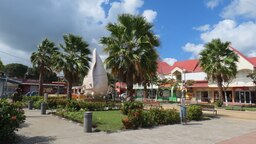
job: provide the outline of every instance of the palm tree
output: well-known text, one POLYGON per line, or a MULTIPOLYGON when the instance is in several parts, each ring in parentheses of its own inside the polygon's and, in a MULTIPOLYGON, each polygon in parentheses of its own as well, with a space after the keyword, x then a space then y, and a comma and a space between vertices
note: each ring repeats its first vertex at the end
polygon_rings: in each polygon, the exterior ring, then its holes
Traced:
POLYGON ((236 62, 238 62, 238 57, 236 53, 234 52, 229 48, 230 42, 223 42, 222 43, 220 39, 213 39, 212 41, 206 44, 205 45, 205 49, 200 53, 200 57, 199 61, 202 68, 207 75, 208 79, 214 82, 217 82, 219 97, 220 95, 220 100, 223 101, 223 82, 227 82, 234 78, 236 76, 237 72, 237 67, 236 62))
POLYGON ((136 83, 142 83, 142 84, 144 88, 144 98, 147 98, 148 94, 147 85, 151 83, 157 77, 157 73, 156 72, 158 64, 157 63, 158 55, 154 48, 152 48, 144 53, 141 57, 141 63, 139 65, 139 70, 137 76, 135 80, 136 83))
POLYGON ((87 47, 89 46, 86 41, 84 41, 82 37, 73 35, 74 34, 63 35, 65 45, 61 44, 60 43, 60 47, 64 50, 54 57, 55 61, 54 67, 57 72, 63 71, 64 75, 64 77, 67 81, 68 86, 67 91, 67 98, 71 100, 72 87, 73 83, 75 83, 81 75, 83 76, 87 74, 89 69, 89 63, 91 60, 89 56, 91 53, 90 49, 87 47))
POLYGON ((108 53, 109 55, 105 62, 107 69, 111 69, 112 74, 117 77, 119 81, 124 81, 127 85, 127 95, 132 101, 133 86, 134 82, 142 82, 145 78, 135 79, 144 74, 146 75, 151 73, 155 73, 157 67, 155 66, 157 59, 157 53, 155 49, 156 46, 159 46, 159 40, 154 34, 152 30, 153 25, 146 21, 144 17, 140 16, 136 16, 128 14, 123 14, 118 17, 118 23, 109 23, 106 28, 112 34, 108 37, 103 37, 100 42, 105 46, 104 51, 108 53), (148 67, 150 67, 151 71, 148 67))
POLYGON ((43 42, 38 45, 38 50, 32 53, 31 57, 30 58, 33 65, 33 67, 37 67, 39 70, 39 95, 42 96, 43 94, 43 89, 44 75, 45 75, 47 71, 51 71, 51 67, 53 62, 52 59, 53 55, 57 53, 58 53, 58 48, 56 48, 54 42, 52 42, 46 38, 46 39, 42 41, 43 42))

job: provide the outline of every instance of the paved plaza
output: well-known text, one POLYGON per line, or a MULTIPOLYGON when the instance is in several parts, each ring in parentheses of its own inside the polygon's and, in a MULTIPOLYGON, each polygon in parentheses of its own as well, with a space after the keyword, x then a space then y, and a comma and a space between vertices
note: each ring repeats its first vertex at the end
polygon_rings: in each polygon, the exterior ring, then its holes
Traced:
POLYGON ((50 115, 41 115, 39 110, 25 110, 26 115, 27 117, 26 122, 21 129, 17 132, 21 139, 21 144, 35 144, 33 143, 44 144, 50 143, 57 144, 102 144, 100 143, 109 144, 172 144, 211 144, 215 143, 228 144, 242 143, 244 144, 248 143, 254 144, 256 137, 256 120, 249 120, 226 117, 215 118, 211 120, 199 121, 197 122, 193 121, 188 123, 188 125, 182 125, 178 124, 165 126, 161 126, 150 129, 129 130, 112 133, 101 132, 89 133, 83 133, 83 127, 79 124, 50 115))

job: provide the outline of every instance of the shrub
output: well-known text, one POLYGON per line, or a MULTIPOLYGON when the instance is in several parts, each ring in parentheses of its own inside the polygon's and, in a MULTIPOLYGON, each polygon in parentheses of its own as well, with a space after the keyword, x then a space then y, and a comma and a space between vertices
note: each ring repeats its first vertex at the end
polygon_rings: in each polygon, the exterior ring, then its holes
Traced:
POLYGON ((52 98, 47 100, 48 106, 49 108, 53 109, 58 108, 62 108, 66 107, 66 106, 68 102, 69 101, 65 98, 52 98))
POLYGON ((158 109, 154 108, 156 109, 151 109, 148 111, 144 111, 141 109, 136 109, 132 110, 128 113, 128 117, 123 119, 122 121, 126 129, 136 129, 140 127, 145 128, 152 127, 156 125, 163 125, 179 123, 179 114, 176 110, 172 109, 170 110, 158 109))
POLYGON ((187 118, 190 120, 201 120, 203 116, 202 110, 201 106, 195 105, 191 105, 187 107, 187 118))
POLYGON ((157 109, 155 108, 150 110, 150 114, 153 118, 155 124, 158 125, 163 125, 174 124, 179 122, 179 113, 174 109, 167 110, 161 109, 157 109))
POLYGON ((178 112, 174 109, 168 109, 170 110, 166 110, 166 120, 167 124, 175 124, 180 122, 180 117, 178 112))
POLYGON ((29 101, 33 101, 33 107, 39 109, 42 101, 43 99, 43 97, 41 96, 23 96, 22 102, 24 107, 27 107, 29 101), (41 102, 38 102, 39 101, 41 102))
POLYGON ((216 107, 222 107, 223 103, 223 101, 219 100, 218 100, 214 103, 216 107))
POLYGON ((134 109, 130 111, 128 115, 128 118, 131 123, 131 127, 132 129, 136 129, 140 127, 142 123, 143 119, 143 117, 142 110, 140 109, 134 109))
POLYGON ((21 105, 19 104, 8 103, 6 100, 0 100, 0 142, 7 143, 13 138, 14 131, 17 131, 21 123, 23 123, 25 119, 24 111, 22 109, 21 105))
POLYGON ((156 126, 154 119, 149 111, 143 111, 142 116, 142 121, 141 126, 142 128, 146 128, 153 127, 155 124, 156 126))
POLYGON ((134 101, 136 102, 126 102, 122 105, 121 110, 124 115, 128 115, 128 114, 131 110, 138 109, 143 109, 143 103, 142 102, 138 102, 134 101))
POLYGON ((150 115, 152 116, 153 120, 157 126, 158 125, 167 124, 166 117, 167 119, 166 111, 162 109, 154 108, 152 109, 150 109, 150 115))
POLYGON ((127 129, 132 129, 133 127, 132 121, 127 117, 126 117, 122 119, 122 122, 126 130, 127 129))
POLYGON ((41 103, 45 101, 42 99, 40 99, 34 102, 33 103, 33 107, 36 109, 41 109, 41 103))

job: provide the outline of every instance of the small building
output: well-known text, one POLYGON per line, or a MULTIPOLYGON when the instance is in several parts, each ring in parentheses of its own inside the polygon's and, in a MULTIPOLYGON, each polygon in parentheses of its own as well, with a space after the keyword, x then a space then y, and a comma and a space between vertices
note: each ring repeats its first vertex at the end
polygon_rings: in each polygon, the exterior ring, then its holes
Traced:
POLYGON ((22 83, 19 81, 8 78, 3 72, 0 72, 0 98, 2 98, 10 95, 15 92, 15 91, 19 86, 22 83))
MULTIPOLYGON (((66 83, 64 82, 53 82, 51 83, 45 83, 43 84, 44 90, 45 93, 54 94, 56 94, 58 91, 60 95, 61 94, 66 93, 66 83)), ((21 90, 22 88, 22 93, 25 94, 29 92, 36 91, 34 92, 38 92, 39 85, 39 81, 38 80, 34 80, 26 79, 27 80, 22 80, 21 84, 20 85, 21 90)))

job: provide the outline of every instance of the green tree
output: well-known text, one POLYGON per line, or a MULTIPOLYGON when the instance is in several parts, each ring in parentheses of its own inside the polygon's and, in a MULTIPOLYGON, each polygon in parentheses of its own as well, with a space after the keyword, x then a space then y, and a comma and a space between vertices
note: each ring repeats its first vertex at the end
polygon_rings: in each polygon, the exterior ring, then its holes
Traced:
POLYGON ((38 68, 39 72, 39 95, 42 96, 43 94, 43 86, 44 78, 45 74, 49 71, 51 71, 51 69, 53 62, 52 57, 59 52, 57 46, 56 48, 54 42, 51 41, 46 38, 46 39, 41 42, 38 46, 38 50, 32 53, 31 57, 30 58, 33 65, 33 67, 34 67, 38 68))
POLYGON ((253 83, 254 83, 256 87, 256 70, 253 71, 253 72, 247 75, 247 77, 251 78, 253 83))
POLYGON ((206 44, 205 43, 205 48, 200 54, 200 64, 205 73, 206 73, 209 80, 217 83, 219 96, 222 103, 223 99, 223 83, 227 82, 235 77, 237 73, 237 67, 236 62, 238 62, 238 57, 236 53, 229 48, 229 46, 230 42, 223 42, 222 43, 220 39, 213 39, 212 41, 206 44))
POLYGON ((153 79, 155 79, 156 76, 157 78, 157 73, 158 62, 157 64, 158 55, 153 46, 152 48, 146 51, 145 52, 141 57, 141 61, 139 67, 138 65, 139 69, 138 74, 135 82, 139 83, 143 83, 142 84, 144 88, 144 98, 147 98, 148 94, 147 86, 151 83, 152 83, 153 79))
POLYGON ((151 75, 154 75, 157 67, 157 63, 156 62, 158 57, 156 52, 155 47, 159 46, 159 42, 158 37, 155 36, 152 30, 153 25, 145 20, 145 18, 141 16, 136 16, 128 14, 123 14, 118 17, 118 23, 109 23, 106 28, 111 34, 110 36, 101 38, 101 43, 105 46, 104 51, 108 53, 109 55, 105 62, 107 69, 111 69, 112 74, 117 77, 119 81, 124 81, 127 85, 127 96, 132 100, 133 85, 135 82, 139 83, 143 82, 146 83, 151 75))
POLYGON ((55 62, 54 66, 56 71, 61 72, 59 71, 63 71, 64 75, 64 77, 67 81, 68 86, 67 91, 67 98, 71 100, 72 86, 76 80, 77 81, 80 76, 83 75, 81 76, 87 75, 89 68, 89 62, 91 61, 90 56, 91 52, 86 41, 84 41, 82 37, 73 35, 74 34, 63 35, 65 45, 61 44, 60 43, 60 47, 64 50, 58 54, 55 58, 55 62))
POLYGON ((0 58, 0 72, 3 71, 4 71, 4 65, 1 60, 0 58))
MULTIPOLYGON (((39 69, 35 67, 29 67, 27 70, 26 75, 25 73, 24 79, 39 79, 39 69)), ((54 82, 52 81, 57 81, 58 79, 58 78, 55 72, 51 71, 47 71, 49 72, 45 73, 44 78, 43 76, 44 82, 49 83, 54 82)))
POLYGON ((4 70, 8 77, 17 78, 23 78, 27 71, 28 67, 28 66, 22 64, 16 63, 10 63, 12 64, 7 64, 4 69, 4 70))

